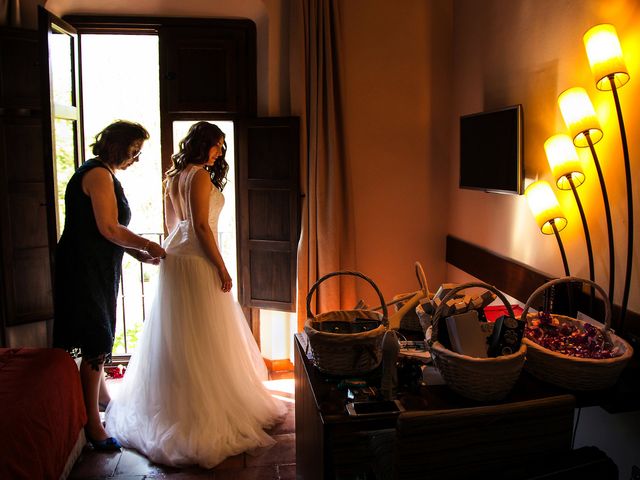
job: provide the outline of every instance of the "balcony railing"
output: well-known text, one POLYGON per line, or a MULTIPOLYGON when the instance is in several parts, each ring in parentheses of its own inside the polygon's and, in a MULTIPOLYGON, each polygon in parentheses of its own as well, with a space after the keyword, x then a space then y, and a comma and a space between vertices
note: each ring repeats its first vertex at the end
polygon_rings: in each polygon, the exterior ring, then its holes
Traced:
MULTIPOLYGON (((123 273, 121 279, 117 310, 116 331, 113 353, 113 363, 126 363, 136 346, 139 333, 149 310, 155 289, 151 288, 157 276, 158 270, 157 266, 143 263, 136 260, 129 255, 125 255, 122 263, 123 273)), ((157 232, 141 233, 145 238, 161 243, 164 234, 157 232)))

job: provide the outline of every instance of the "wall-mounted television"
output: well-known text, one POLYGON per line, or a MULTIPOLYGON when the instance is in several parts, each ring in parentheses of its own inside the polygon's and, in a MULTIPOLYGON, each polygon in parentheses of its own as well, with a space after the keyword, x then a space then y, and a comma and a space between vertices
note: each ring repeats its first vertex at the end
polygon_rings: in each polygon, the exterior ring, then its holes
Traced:
POLYGON ((460 177, 459 184, 460 188, 480 190, 499 193, 523 194, 524 172, 523 147, 523 116, 522 105, 518 104, 495 110, 460 116, 460 177))

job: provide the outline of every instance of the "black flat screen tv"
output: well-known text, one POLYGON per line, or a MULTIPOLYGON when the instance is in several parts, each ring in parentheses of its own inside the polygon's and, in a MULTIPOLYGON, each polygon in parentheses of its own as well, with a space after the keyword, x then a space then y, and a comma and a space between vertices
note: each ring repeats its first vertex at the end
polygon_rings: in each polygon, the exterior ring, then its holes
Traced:
POLYGON ((498 193, 523 194, 524 172, 523 163, 523 117, 522 106, 518 104, 500 109, 460 116, 460 177, 459 184, 460 188, 480 190, 498 193))

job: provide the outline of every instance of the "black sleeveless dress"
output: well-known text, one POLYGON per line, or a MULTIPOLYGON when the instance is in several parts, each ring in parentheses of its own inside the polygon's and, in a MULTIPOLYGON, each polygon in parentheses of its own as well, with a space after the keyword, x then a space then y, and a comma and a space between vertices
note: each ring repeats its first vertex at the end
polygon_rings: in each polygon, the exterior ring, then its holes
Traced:
MULTIPOLYGON (((69 181, 65 193, 66 218, 63 232, 56 249, 55 266, 54 299, 55 315, 53 333, 53 345, 67 350, 74 356, 81 356, 96 368, 99 363, 110 360, 115 331, 117 298, 121 276, 124 249, 103 237, 98 229, 90 198, 82 190, 83 175, 93 168, 107 168, 98 159, 90 159, 78 168, 69 181)), ((112 175, 118 210, 118 222, 125 226, 129 224, 131 212, 120 182, 112 175)))

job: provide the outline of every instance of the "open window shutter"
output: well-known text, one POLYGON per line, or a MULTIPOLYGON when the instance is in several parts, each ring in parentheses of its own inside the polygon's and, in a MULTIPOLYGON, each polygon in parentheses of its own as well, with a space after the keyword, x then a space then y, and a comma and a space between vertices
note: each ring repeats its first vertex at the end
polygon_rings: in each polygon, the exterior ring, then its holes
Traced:
POLYGON ((0 111, 0 219, 3 226, 0 241, 2 256, 0 260, 3 276, 0 286, 3 307, 4 325, 8 327, 34 322, 50 321, 53 317, 52 276, 53 255, 58 235, 57 217, 58 193, 55 185, 57 157, 70 154, 77 165, 79 139, 78 42, 74 29, 39 6, 39 34, 16 30, 4 31, 0 42, 1 100, 0 111), (63 144, 62 137, 72 145, 63 144))
POLYGON ((42 130, 42 118, 40 106, 40 74, 37 32, 0 26, 0 273, 0 346, 5 346, 4 328, 32 322, 48 320, 53 317, 52 294, 49 267, 49 248, 46 224, 45 178, 41 144, 42 130))
POLYGON ((51 259, 61 232, 63 213, 60 209, 64 192, 59 190, 59 166, 70 162, 73 169, 78 167, 83 156, 83 148, 81 122, 79 59, 79 41, 76 28, 39 6, 39 26, 41 46, 42 98, 43 146, 47 193, 47 213, 51 259))
POLYGON ((243 306, 293 312, 296 307, 296 263, 300 221, 299 206, 299 119, 295 117, 247 119, 239 123, 238 168, 237 172, 238 186, 238 232, 240 275, 240 298, 243 306))

